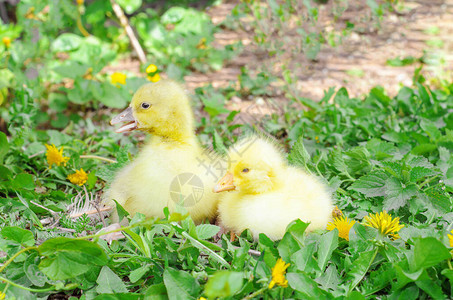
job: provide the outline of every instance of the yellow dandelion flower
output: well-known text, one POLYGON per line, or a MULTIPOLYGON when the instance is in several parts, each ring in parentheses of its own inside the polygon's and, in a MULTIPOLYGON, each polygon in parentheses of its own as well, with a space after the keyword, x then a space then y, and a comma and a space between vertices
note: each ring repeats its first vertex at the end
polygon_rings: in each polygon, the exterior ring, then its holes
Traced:
POLYGON ((152 82, 157 82, 161 79, 159 73, 157 73, 152 76, 147 76, 147 79, 152 82))
POLYGON ((9 48, 11 43, 11 38, 9 37, 4 37, 3 36, 2 41, 6 48, 9 48))
POLYGON ((389 236, 394 239, 400 238, 397 232, 399 231, 405 226, 399 223, 399 217, 394 218, 385 211, 382 212, 374 214, 370 214, 365 217, 365 221, 364 225, 378 229, 381 234, 385 236, 389 236))
POLYGON ((152 64, 150 64, 146 69, 146 73, 155 73, 158 69, 156 65, 152 64))
POLYGON ((75 170, 77 171, 73 174, 68 175, 67 178, 71 183, 81 186, 82 185, 87 181, 88 177, 86 172, 85 172, 82 167, 80 170, 75 170))
POLYGON ((111 83, 114 85, 119 86, 118 83, 124 85, 126 84, 126 80, 127 76, 124 74, 119 72, 114 72, 116 73, 111 74, 111 83))
POLYGON ((6 294, 0 291, 0 300, 4 300, 6 296, 6 294))
POLYGON ((272 279, 269 285, 269 289, 271 289, 276 285, 284 287, 288 287, 288 282, 285 277, 286 269, 290 266, 289 262, 288 264, 284 262, 281 258, 279 258, 276 263, 274 267, 272 269, 272 279))
POLYGON ((331 231, 337 228, 339 232, 339 237, 340 237, 348 241, 349 241, 349 232, 352 227, 355 223, 355 221, 353 220, 348 220, 348 218, 343 216, 336 218, 333 219, 333 222, 328 223, 327 228, 327 230, 331 231))
POLYGON ((451 234, 447 234, 448 236, 450 247, 453 247, 453 230, 449 233, 451 234))
POLYGON ((77 4, 80 6, 84 4, 84 0, 76 0, 77 4))
POLYGON ((51 168, 53 164, 54 164, 58 166, 63 163, 64 167, 66 164, 69 159, 69 157, 64 157, 63 154, 63 147, 60 148, 60 150, 56 148, 53 144, 51 145, 45 144, 46 149, 47 147, 46 155, 47 161, 49 165, 49 168, 51 168))

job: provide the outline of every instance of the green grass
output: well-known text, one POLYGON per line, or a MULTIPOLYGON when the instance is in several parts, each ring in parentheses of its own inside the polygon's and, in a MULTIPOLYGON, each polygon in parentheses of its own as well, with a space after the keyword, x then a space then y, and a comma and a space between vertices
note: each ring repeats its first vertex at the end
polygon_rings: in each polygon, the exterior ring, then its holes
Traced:
MULTIPOLYGON (((211 240, 220 228, 208 224, 195 226, 189 218, 180 221, 182 214, 174 214, 163 220, 146 219, 138 214, 131 220, 129 229, 123 229, 126 239, 112 242, 111 246, 97 236, 89 235, 103 226, 101 222, 61 220, 59 227, 72 229, 73 233, 42 225, 39 220, 52 215, 36 202, 61 216, 65 216, 65 204, 83 189, 68 182, 65 176, 82 167, 92 176, 86 185, 89 191, 101 190, 116 168, 128 161, 127 148, 118 146, 119 135, 90 125, 90 120, 80 120, 69 134, 38 130, 30 123, 24 128, 13 121, 9 123, 15 134, 8 138, 0 132, 2 218, 4 223, 1 247, 9 259, 1 270, 1 280, 9 282, 7 294, 29 297, 36 292, 77 290, 88 298, 107 293, 123 293, 127 299, 147 295, 167 295, 171 298, 183 295, 184 298, 231 296, 239 298, 258 291, 271 297, 336 297, 400 295, 440 297, 450 295, 451 258, 447 234, 450 230, 453 186, 453 160, 451 152, 453 141, 452 95, 417 84, 417 88, 403 87, 395 98, 388 97, 381 88, 374 88, 365 99, 351 99, 343 88, 334 95, 330 93, 311 110, 288 110, 284 126, 289 144, 294 144, 289 155, 289 161, 325 179, 331 188, 337 205, 349 219, 357 220, 349 234, 349 241, 339 238, 336 230, 305 235, 306 224, 300 221, 292 223, 281 241, 273 242, 264 235, 255 243, 247 231, 233 244, 225 235, 217 245, 211 240), (363 216, 384 210, 400 220, 404 227, 399 233, 400 239, 393 240, 362 224, 363 216), (65 147, 64 155, 70 157, 66 166, 48 168, 42 148, 49 138, 51 143, 65 147), (271 278, 271 270, 278 257, 289 263, 287 288, 275 287, 271 290, 266 288, 271 278), (99 160, 79 158, 83 153, 117 159, 119 163, 113 164, 99 160), (249 250, 259 251, 260 255, 249 255, 249 250)), ((18 93, 14 103, 22 103, 21 107, 33 107, 26 92, 18 93)), ((26 117, 32 119, 38 113, 31 108, 26 117)))

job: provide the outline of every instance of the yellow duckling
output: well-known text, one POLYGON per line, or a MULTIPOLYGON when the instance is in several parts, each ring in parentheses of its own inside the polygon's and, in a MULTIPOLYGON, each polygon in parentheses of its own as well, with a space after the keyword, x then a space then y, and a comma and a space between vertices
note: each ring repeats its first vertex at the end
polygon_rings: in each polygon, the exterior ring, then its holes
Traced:
POLYGON ((310 224, 307 230, 325 229, 327 224, 330 220, 333 207, 330 195, 325 185, 316 178, 295 167, 288 166, 282 157, 282 153, 270 142, 258 137, 250 137, 231 147, 228 152, 230 163, 227 174, 212 188, 214 192, 230 191, 221 198, 219 204, 219 216, 222 226, 226 229, 238 234, 249 228, 256 240, 261 232, 273 240, 282 239, 288 224, 294 220, 299 219, 310 224))
MULTIPOLYGON (((212 188, 218 178, 214 174, 225 162, 213 153, 202 148, 196 138, 194 131, 193 116, 188 97, 180 85, 170 80, 162 80, 156 83, 147 84, 138 89, 133 98, 129 107, 111 121, 111 125, 123 122, 128 122, 116 131, 123 132, 139 129, 153 135, 135 159, 118 173, 104 197, 104 203, 114 206, 113 198, 132 215, 139 212, 148 216, 164 217, 163 208, 168 206, 170 213, 175 212, 178 205, 186 208, 195 222, 199 223, 206 219, 214 219, 216 212, 219 195, 213 193, 212 188)), ((116 217, 114 213, 113 220, 118 221, 116 217)))

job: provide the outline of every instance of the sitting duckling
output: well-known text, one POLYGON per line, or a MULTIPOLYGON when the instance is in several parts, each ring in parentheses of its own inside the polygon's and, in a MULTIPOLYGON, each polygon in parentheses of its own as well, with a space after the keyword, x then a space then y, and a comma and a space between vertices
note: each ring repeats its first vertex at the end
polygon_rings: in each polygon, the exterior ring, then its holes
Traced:
MULTIPOLYGON (((170 213, 176 211, 176 206, 185 206, 195 223, 199 223, 207 219, 212 220, 216 214, 219 195, 213 193, 212 188, 218 178, 211 173, 219 166, 208 165, 214 161, 218 164, 225 163, 220 159, 215 160, 216 154, 203 149, 198 142, 195 135, 192 112, 188 98, 179 84, 170 80, 162 80, 156 83, 150 83, 143 86, 135 93, 129 107, 111 121, 111 125, 123 122, 128 122, 116 131, 123 132, 139 129, 153 135, 138 155, 130 164, 118 172, 110 187, 103 198, 103 202, 114 207, 114 199, 120 204, 132 215, 139 212, 147 216, 164 217, 163 209, 168 206, 170 213)), ((114 212, 112 221, 120 221, 114 212)))
POLYGON ((294 220, 299 219, 310 224, 307 230, 325 229, 327 224, 331 219, 333 205, 326 187, 315 177, 306 173, 299 168, 288 166, 284 161, 281 154, 272 143, 261 138, 252 136, 231 147, 228 152, 230 163, 227 174, 212 188, 214 192, 230 191, 219 200, 219 216, 221 225, 226 229, 239 234, 246 229, 250 229, 256 240, 261 232, 273 240, 282 239, 288 224, 294 220))

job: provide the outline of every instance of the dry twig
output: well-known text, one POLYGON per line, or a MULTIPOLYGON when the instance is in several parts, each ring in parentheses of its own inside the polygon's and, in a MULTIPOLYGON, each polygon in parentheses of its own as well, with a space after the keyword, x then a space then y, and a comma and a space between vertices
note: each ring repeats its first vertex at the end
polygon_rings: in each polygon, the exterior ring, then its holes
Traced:
POLYGON ((128 20, 124 13, 122 9, 114 0, 110 0, 113 10, 118 18, 119 18, 121 26, 124 28, 130 40, 132 45, 138 56, 142 64, 146 63, 146 56, 143 50, 130 25, 129 24, 128 20))

